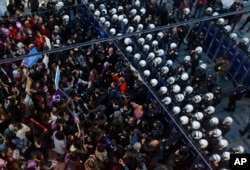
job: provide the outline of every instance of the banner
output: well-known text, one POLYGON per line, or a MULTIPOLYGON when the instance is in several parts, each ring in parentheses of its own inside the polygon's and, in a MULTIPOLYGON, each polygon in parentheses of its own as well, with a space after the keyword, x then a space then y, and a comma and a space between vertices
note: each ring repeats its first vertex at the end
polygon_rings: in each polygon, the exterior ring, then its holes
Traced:
MULTIPOLYGON (((31 67, 36 64, 36 63, 39 59, 40 57, 41 59, 41 55, 34 55, 36 56, 28 57, 24 58, 21 65, 28 66, 26 67, 31 67)), ((32 55, 38 53, 37 49, 34 47, 33 47, 28 54, 28 55, 32 55)))
POLYGON ((57 66, 56 71, 55 78, 54 82, 55 80, 55 85, 56 91, 59 87, 60 73, 60 71, 59 66, 57 66))
POLYGON ((54 107, 53 106, 61 101, 65 100, 67 96, 66 95, 61 89, 57 89, 54 95, 53 95, 51 100, 50 101, 50 105, 49 103, 50 107, 54 107))

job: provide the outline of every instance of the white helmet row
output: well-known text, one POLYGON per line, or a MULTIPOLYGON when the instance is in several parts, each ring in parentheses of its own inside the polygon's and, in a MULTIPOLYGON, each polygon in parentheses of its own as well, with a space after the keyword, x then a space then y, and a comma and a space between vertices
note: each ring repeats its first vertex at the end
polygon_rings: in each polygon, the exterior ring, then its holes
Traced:
POLYGON ((228 140, 224 139, 220 139, 218 144, 220 148, 226 148, 229 144, 228 140))
POLYGON ((133 26, 129 26, 126 31, 127 33, 131 33, 134 32, 134 27, 133 26))
POLYGON ((226 125, 230 125, 234 122, 233 121, 232 117, 228 116, 227 117, 226 116, 222 122, 222 124, 226 125))
POLYGON ((187 125, 189 122, 189 118, 186 116, 184 115, 179 118, 182 125, 187 125))
POLYGON ((211 101, 213 100, 214 96, 214 94, 210 92, 209 92, 204 95, 204 96, 206 100, 211 101))
POLYGON ((174 84, 172 87, 172 91, 175 93, 179 93, 181 89, 181 88, 178 84, 174 84))
POLYGON ((155 53, 154 52, 150 52, 147 57, 148 60, 153 60, 155 57, 155 53))
POLYGON ((163 32, 158 32, 157 35, 158 39, 162 39, 164 35, 163 32))
POLYGON ((188 55, 184 57, 184 62, 189 63, 191 61, 191 57, 188 55))
POLYGON ((188 113, 192 112, 194 108, 193 105, 189 104, 187 104, 184 106, 184 110, 188 113))
POLYGON ((137 14, 137 10, 135 9, 131 9, 130 11, 130 15, 134 16, 135 15, 137 14))
POLYGON ((185 81, 189 79, 189 74, 187 72, 183 72, 181 75, 181 80, 185 81))
POLYGON ((137 29, 137 31, 139 31, 143 30, 144 27, 143 24, 138 24, 137 29))
POLYGON ((110 26, 110 22, 109 21, 105 21, 104 23, 104 27, 109 28, 110 26))
POLYGON ((203 48, 199 46, 198 47, 197 46, 195 50, 197 53, 201 53, 203 49, 201 49, 203 48))
POLYGON ((145 77, 149 77, 151 73, 150 72, 149 70, 144 70, 143 74, 144 74, 145 77))
POLYGON ((158 80, 156 79, 151 79, 150 82, 151 86, 155 87, 156 86, 158 85, 158 80))
POLYGON ((219 18, 218 21, 219 26, 220 25, 224 25, 225 21, 225 19, 223 18, 219 18))
POLYGON ((219 163, 221 160, 221 158, 219 154, 214 154, 210 156, 209 160, 214 163, 219 163))
POLYGON ((147 42, 148 41, 151 41, 153 37, 152 34, 147 34, 145 38, 147 42))
POLYGON ((190 13, 190 9, 188 8, 184 8, 184 14, 187 15, 190 13))
POLYGON ((141 37, 142 38, 140 38, 137 40, 138 44, 143 45, 145 44, 145 39, 141 37))
POLYGON ((168 90, 166 86, 161 86, 159 90, 159 93, 163 95, 164 94, 166 94, 168 90))
POLYGON ((175 78, 171 76, 171 77, 168 78, 167 81, 168 84, 174 84, 175 82, 175 78))
POLYGON ((161 73, 163 74, 167 74, 169 72, 169 68, 167 66, 163 66, 161 69, 161 73))
POLYGON ((169 105, 171 103, 172 99, 171 98, 167 96, 167 98, 166 96, 163 100, 162 98, 162 102, 166 105, 169 105))
POLYGON ((226 33, 229 33, 232 29, 233 28, 229 25, 226 25, 225 27, 224 25, 224 29, 226 33))
POLYGON ((196 130, 200 128, 201 126, 200 122, 195 120, 194 119, 191 123, 191 128, 194 130, 196 130))
POLYGON ((175 95, 175 97, 176 101, 180 102, 184 100, 184 98, 185 98, 183 94, 180 93, 180 94, 175 95))
POLYGON ((202 138, 203 136, 202 132, 198 130, 194 130, 196 131, 192 131, 191 135, 193 139, 194 139, 198 140, 202 138))
POLYGON ((201 102, 202 99, 200 95, 196 95, 192 97, 192 101, 195 103, 197 103, 201 102))
POLYGON ((209 124, 212 126, 217 126, 219 123, 219 119, 217 117, 213 117, 209 120, 209 124))
POLYGON ((242 39, 242 40, 245 45, 247 45, 249 42, 249 38, 245 37, 242 39))
POLYGON ((197 112, 192 116, 197 120, 202 120, 204 118, 204 114, 201 112, 197 112))
POLYGON ((143 47, 143 51, 146 52, 148 52, 150 48, 151 47, 147 44, 146 43, 143 47))
POLYGON ((133 49, 133 47, 131 46, 127 46, 126 48, 126 52, 131 53, 132 53, 133 49))
POLYGON ((221 156, 223 160, 230 160, 230 152, 226 151, 224 152, 223 152, 221 156))
POLYGON ((141 8, 140 11, 141 16, 142 15, 146 14, 146 9, 145 8, 141 8))
POLYGON ((157 56, 163 56, 164 54, 164 50, 163 49, 159 49, 155 52, 157 56))
POLYGON ((158 48, 158 42, 159 41, 156 40, 152 41, 152 47, 156 48, 157 46, 158 48))
POLYGON ((231 39, 236 40, 238 36, 236 33, 231 33, 230 36, 231 39))
POLYGON ((175 43, 171 43, 170 46, 171 49, 173 49, 177 48, 177 44, 175 43))
POLYGON ((220 129, 216 128, 217 129, 214 129, 210 131, 209 130, 209 134, 210 136, 218 138, 219 137, 222 135, 222 131, 220 129))
POLYGON ((142 18, 138 15, 136 15, 133 20, 133 21, 137 23, 137 24, 140 23, 141 19, 142 18))
POLYGON ((115 28, 111 28, 109 31, 111 35, 115 35, 116 33, 116 29, 115 28))
POLYGON ((199 142, 200 148, 204 149, 207 148, 208 144, 208 141, 205 139, 200 139, 199 142))
POLYGON ((213 114, 215 112, 215 108, 213 106, 209 106, 205 108, 204 111, 205 112, 208 114, 213 114))
POLYGON ((112 8, 112 10, 111 8, 109 12, 111 12, 109 13, 113 15, 117 13, 117 9, 115 8, 112 8))
POLYGON ((162 58, 160 57, 156 57, 153 61, 155 65, 156 66, 162 63, 162 58))
POLYGON ((138 61, 140 60, 141 56, 139 53, 135 53, 137 54, 134 54, 134 59, 138 61))
POLYGON ((127 45, 133 44, 132 43, 132 42, 131 38, 125 38, 124 40, 124 44, 127 45))
POLYGON ((139 63, 140 67, 145 67, 146 65, 146 61, 144 60, 140 60, 139 63))
POLYGON ((193 91, 193 87, 191 86, 186 86, 185 91, 187 94, 191 94, 193 91))
POLYGON ((175 114, 179 114, 181 112, 181 108, 178 106, 174 106, 172 109, 173 113, 175 114))

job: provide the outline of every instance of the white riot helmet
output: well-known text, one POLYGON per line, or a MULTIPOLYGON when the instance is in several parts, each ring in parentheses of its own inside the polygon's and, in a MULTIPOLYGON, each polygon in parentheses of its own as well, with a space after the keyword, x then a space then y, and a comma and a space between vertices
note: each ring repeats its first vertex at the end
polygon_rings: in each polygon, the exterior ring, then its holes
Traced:
POLYGON ((183 72, 181 75, 181 80, 185 81, 189 79, 189 76, 187 72, 183 72))
POLYGON ((138 44, 143 45, 145 44, 145 39, 141 37, 142 38, 140 38, 137 40, 138 44))
POLYGON ((184 115, 185 116, 182 116, 179 118, 182 125, 187 125, 189 122, 189 118, 188 117, 184 115))
POLYGON ((180 93, 180 94, 175 95, 175 97, 176 101, 180 102, 184 100, 184 98, 185 98, 183 94, 180 93))
POLYGON ((202 51, 203 50, 202 47, 198 46, 199 47, 196 47, 195 51, 200 54, 202 51))
POLYGON ((206 10, 207 13, 212 13, 213 11, 214 10, 210 7, 209 6, 206 10))
POLYGON ((205 63, 201 63, 199 66, 199 68, 204 69, 202 70, 206 70, 207 66, 205 63))
POLYGON ((199 103, 202 99, 200 95, 195 95, 194 97, 193 95, 192 101, 195 103, 199 103))
POLYGON ((224 139, 220 139, 218 144, 220 148, 226 148, 227 147, 229 143, 228 144, 228 140, 224 139))
POLYGON ((172 91, 175 93, 179 93, 181 89, 179 85, 178 84, 174 84, 172 87, 172 91))
POLYGON ((111 35, 115 35, 116 33, 116 29, 115 28, 111 28, 109 31, 111 35))
POLYGON ((100 4, 99 7, 100 11, 101 10, 105 9, 105 5, 104 4, 100 4))
POLYGON ((124 15, 119 15, 118 18, 119 21, 123 21, 124 17, 124 15))
POLYGON ((170 97, 164 97, 166 98, 162 99, 162 101, 165 105, 169 105, 171 102, 172 101, 170 97))
POLYGON ((209 124, 212 126, 217 126, 219 123, 219 119, 217 117, 213 117, 209 120, 209 124))
POLYGON ((164 50, 163 49, 159 49, 156 51, 156 55, 159 56, 163 56, 164 54, 164 50))
POLYGON ((191 94, 193 91, 193 87, 191 86, 186 86, 185 91, 186 93, 191 94))
POLYGON ((140 59, 139 64, 141 67, 145 67, 146 65, 146 61, 145 60, 141 60, 140 59))
POLYGON ((145 44, 143 47, 143 51, 146 52, 148 52, 150 48, 149 45, 145 44))
POLYGON ((166 94, 168 90, 166 86, 161 86, 159 90, 159 93, 163 95, 164 94, 166 94))
POLYGON ((89 4, 89 9, 92 10, 96 9, 95 8, 94 4, 92 3, 89 4))
POLYGON ((230 160, 230 152, 226 151, 224 152, 223 152, 221 156, 223 160, 230 160))
POLYGON ((114 8, 113 7, 110 11, 111 14, 113 15, 117 13, 117 10, 114 8))
POLYGON ((126 52, 131 53, 132 53, 133 49, 132 46, 127 46, 126 48, 126 52))
POLYGON ((119 15, 116 14, 112 15, 112 19, 113 21, 117 21, 118 20, 118 16, 119 15))
POLYGON ((204 111, 208 114, 213 114, 215 112, 215 108, 212 106, 208 106, 207 109, 206 107, 204 111))
POLYGON ((146 13, 146 9, 145 8, 141 8, 140 10, 140 14, 143 15, 146 13))
POLYGON ((196 112, 193 117, 197 120, 202 120, 204 118, 204 114, 201 112, 196 112))
POLYGON ((226 116, 222 122, 223 125, 230 125, 234 122, 233 121, 232 117, 228 116, 227 118, 226 116))
POLYGON ((188 113, 192 112, 194 108, 193 107, 191 104, 186 104, 184 108, 184 110, 188 113))
POLYGON ((145 77, 149 77, 151 73, 150 72, 149 70, 145 70, 143 73, 145 77))
POLYGON ((140 61, 141 55, 139 53, 135 53, 137 54, 134 54, 134 59, 138 61, 139 59, 140 61))
POLYGON ((111 27, 110 26, 110 22, 109 21, 105 21, 104 26, 107 28, 111 27))
POLYGON ((184 8, 184 14, 187 15, 190 13, 190 9, 188 8, 184 8))
POLYGON ((236 33, 231 33, 230 36, 231 39, 236 40, 238 36, 237 35, 236 33))
POLYGON ((233 152, 237 154, 245 153, 244 152, 244 147, 240 145, 237 146, 232 148, 233 152))
POLYGON ((153 41, 152 42, 152 47, 154 48, 158 47, 158 42, 159 41, 155 40, 153 41))
POLYGON ((218 20, 218 24, 221 25, 223 25, 225 22, 224 18, 219 18, 218 20))
POLYGON ((153 60, 155 57, 155 53, 154 52, 150 52, 147 57, 148 60, 153 60))
POLYGON ((137 10, 135 9, 131 9, 130 12, 131 15, 133 16, 137 14, 137 10))
POLYGON ((226 25, 225 27, 224 25, 224 29, 226 33, 229 33, 232 29, 233 28, 229 25, 226 25))
POLYGON ((157 35, 158 40, 162 39, 164 35, 163 32, 158 32, 157 35))
POLYGON ((154 29, 155 27, 155 25, 153 24, 149 24, 148 27, 150 29, 154 29))
POLYGON ((106 20, 105 17, 100 17, 100 19, 99 19, 101 24, 104 24, 106 20))
POLYGON ((162 58, 160 57, 156 57, 154 60, 154 62, 156 66, 162 63, 162 58))
POLYGON ((148 41, 151 41, 153 37, 152 34, 147 34, 145 38, 147 42, 148 41))
POLYGON ((219 154, 214 154, 210 156, 209 160, 214 163, 219 163, 221 160, 221 158, 219 154))
POLYGON ((222 131, 219 129, 217 128, 209 132, 209 136, 210 135, 217 138, 221 136, 222 135, 222 131))
POLYGON ((172 109, 172 110, 174 114, 178 114, 182 111, 181 110, 179 106, 174 106, 172 109))
POLYGON ((56 6, 63 7, 64 5, 64 3, 60 1, 58 2, 57 2, 56 6))
POLYGON ((207 148, 208 144, 208 141, 205 139, 200 139, 199 142, 200 148, 203 149, 207 148))
POLYGON ((123 6, 118 6, 118 10, 119 12, 123 11, 123 6))
POLYGON ((173 65, 173 61, 171 60, 167 60, 166 63, 167 66, 170 67, 173 65))
POLYGON ((210 92, 207 93, 203 96, 207 99, 205 100, 212 101, 214 97, 214 94, 210 92))
POLYGON ((101 11, 97 10, 94 12, 94 16, 99 17, 100 16, 100 12, 101 11))
POLYGON ((201 123, 195 120, 191 122, 191 127, 194 131, 195 130, 199 129, 201 125, 199 124, 201 123))
POLYGON ((190 63, 191 59, 192 58, 188 55, 184 57, 184 62, 186 63, 190 63))
POLYGON ((177 44, 175 43, 171 43, 170 46, 171 49, 173 49, 177 48, 177 44))
POLYGON ((133 20, 134 22, 139 23, 140 23, 141 19, 142 18, 138 15, 136 15, 133 20))
POLYGON ((156 79, 151 79, 150 82, 151 86, 155 87, 156 86, 158 85, 158 80, 156 79))
POLYGON ((212 16, 218 16, 220 14, 217 12, 213 12, 212 16))
MULTIPOLYGON (((118 33, 116 36, 122 36, 122 33, 118 33)), ((116 39, 121 40, 123 39, 121 37, 116 39)))
POLYGON ((168 84, 172 84, 175 83, 175 78, 171 76, 171 77, 168 78, 167 81, 168 84))
POLYGON ((128 33, 132 33, 134 31, 134 27, 130 26, 129 26, 126 32, 128 33))
POLYGON ((169 68, 167 66, 163 66, 161 69, 161 73, 163 74, 167 74, 169 72, 169 68))
POLYGON ((70 18, 69 15, 63 15, 63 20, 67 22, 68 22, 70 18))
POLYGON ((126 45, 130 45, 132 42, 131 38, 125 38, 124 41, 125 46, 126 45))
POLYGON ((101 12, 101 14, 105 16, 106 14, 107 16, 107 10, 106 9, 102 9, 101 12))
POLYGON ((122 23, 125 25, 129 24, 128 23, 128 19, 127 18, 123 18, 122 23))
POLYGON ((144 28, 143 24, 138 24, 137 29, 137 31, 139 31, 143 30, 143 26, 144 28))
POLYGON ((249 42, 249 38, 245 37, 242 39, 242 40, 245 45, 247 45, 249 42))
POLYGON ((192 131, 191 135, 193 139, 194 139, 198 140, 202 138, 202 132, 197 130, 193 131, 192 131))

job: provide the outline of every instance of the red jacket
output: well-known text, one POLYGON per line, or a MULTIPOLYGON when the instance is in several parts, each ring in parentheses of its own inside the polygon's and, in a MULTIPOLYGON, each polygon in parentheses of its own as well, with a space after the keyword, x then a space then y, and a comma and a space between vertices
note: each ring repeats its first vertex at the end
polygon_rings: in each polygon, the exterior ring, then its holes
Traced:
POLYGON ((203 7, 207 4, 207 0, 198 0, 197 5, 199 7, 203 7))
POLYGON ((122 82, 120 81, 120 77, 116 75, 111 76, 113 77, 113 80, 120 83, 119 88, 119 92, 120 90, 121 94, 126 94, 127 86, 127 82, 125 80, 122 82))

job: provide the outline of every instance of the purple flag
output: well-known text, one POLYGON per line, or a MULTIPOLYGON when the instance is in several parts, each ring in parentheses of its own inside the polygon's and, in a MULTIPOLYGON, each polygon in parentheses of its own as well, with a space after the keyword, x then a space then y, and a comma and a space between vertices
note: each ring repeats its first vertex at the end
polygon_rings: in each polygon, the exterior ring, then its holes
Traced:
POLYGON ((65 93, 60 89, 57 89, 54 95, 53 95, 49 105, 51 106, 49 107, 52 107, 56 104, 63 100, 67 97, 65 93))

